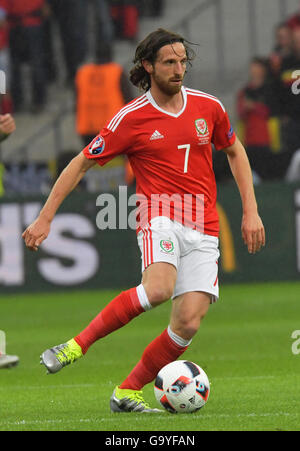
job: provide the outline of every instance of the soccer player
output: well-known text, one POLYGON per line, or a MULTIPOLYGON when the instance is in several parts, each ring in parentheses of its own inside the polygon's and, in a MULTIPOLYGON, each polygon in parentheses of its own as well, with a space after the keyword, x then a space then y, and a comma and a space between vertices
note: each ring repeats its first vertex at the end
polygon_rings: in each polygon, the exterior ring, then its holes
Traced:
POLYGON ((141 206, 140 216, 148 219, 139 222, 137 237, 142 256, 142 279, 140 285, 121 293, 100 312, 83 331, 67 342, 47 350, 41 356, 41 361, 50 373, 54 373, 83 356, 94 342, 111 333, 142 313, 158 306, 173 297, 170 323, 166 329, 146 347, 140 360, 123 382, 115 388, 110 403, 112 412, 156 412, 143 399, 142 388, 153 380, 162 367, 178 358, 189 346, 212 302, 218 299, 218 238, 219 226, 216 208, 216 185, 212 165, 212 142, 217 150, 222 150, 227 154, 230 166, 240 192, 243 208, 242 227, 242 237, 251 254, 259 251, 265 242, 264 227, 259 216, 253 187, 251 169, 244 149, 233 130, 223 105, 216 97, 197 90, 184 87, 183 81, 187 66, 193 55, 183 36, 159 28, 147 36, 137 47, 134 66, 130 74, 132 83, 146 92, 121 109, 107 124, 101 132, 79 155, 74 158, 59 177, 38 217, 22 234, 28 248, 36 251, 49 234, 51 222, 59 206, 93 164, 103 165, 119 154, 127 154, 135 175, 137 194, 149 201, 141 206), (162 205, 152 209, 155 195, 163 195, 176 201, 169 203, 169 210, 162 205), (188 194, 193 200, 180 210, 178 200, 183 200, 188 194))
MULTIPOLYGON (((0 114, 0 142, 1 142, 7 139, 9 135, 15 131, 16 127, 14 119, 10 114, 0 114)), ((8 355, 4 352, 0 350, 0 369, 13 367, 19 363, 19 357, 15 355, 8 355)), ((1 179, 0 181, 0 187, 1 185, 1 179)))

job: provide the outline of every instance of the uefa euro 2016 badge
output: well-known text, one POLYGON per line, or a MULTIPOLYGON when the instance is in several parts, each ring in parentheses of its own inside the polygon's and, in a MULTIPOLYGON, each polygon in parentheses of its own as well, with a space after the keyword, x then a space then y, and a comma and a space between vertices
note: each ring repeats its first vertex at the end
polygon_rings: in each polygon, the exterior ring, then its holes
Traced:
POLYGON ((96 136, 89 146, 89 153, 92 155, 100 155, 104 150, 105 146, 105 142, 103 137, 99 135, 100 136, 96 136))
POLYGON ((232 126, 231 125, 229 132, 228 131, 227 136, 229 140, 233 137, 234 131, 232 126))
POLYGON ((204 118, 200 118, 195 120, 195 124, 197 135, 199 139, 199 140, 198 144, 201 145, 209 144, 210 142, 210 134, 209 132, 207 123, 205 119, 204 118))

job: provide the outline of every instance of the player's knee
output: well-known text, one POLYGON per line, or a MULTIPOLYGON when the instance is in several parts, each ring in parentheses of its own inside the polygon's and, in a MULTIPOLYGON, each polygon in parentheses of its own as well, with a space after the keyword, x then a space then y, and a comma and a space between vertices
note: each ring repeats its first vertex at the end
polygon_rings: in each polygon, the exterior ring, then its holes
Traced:
POLYGON ((150 304, 154 307, 170 299, 173 293, 173 286, 169 286, 165 284, 156 284, 155 286, 151 287, 148 288, 148 292, 146 287, 146 290, 150 304))
POLYGON ((178 334, 180 336, 185 339, 192 339, 197 332, 198 332, 201 322, 205 315, 203 314, 193 315, 192 313, 188 312, 187 313, 182 315, 178 318, 176 320, 175 326, 176 330, 173 331, 178 334))
POLYGON ((200 323, 201 322, 193 320, 191 321, 183 321, 179 323, 179 328, 178 335, 185 339, 192 339, 199 329, 200 323))

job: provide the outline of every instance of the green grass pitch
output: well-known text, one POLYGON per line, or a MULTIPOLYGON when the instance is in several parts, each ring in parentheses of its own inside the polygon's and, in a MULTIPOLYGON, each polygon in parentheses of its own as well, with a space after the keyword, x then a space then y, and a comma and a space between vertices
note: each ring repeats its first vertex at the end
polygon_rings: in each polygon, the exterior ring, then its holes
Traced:
MULTIPOLYGON (((221 287, 221 298, 218 303, 212 306, 184 358, 196 362, 206 370, 211 383, 211 393, 207 405, 197 413, 172 415, 168 413, 143 415, 139 414, 111 414, 109 408, 109 399, 115 385, 122 381, 140 357, 144 347, 168 325, 170 302, 138 317, 125 327, 93 345, 84 358, 54 375, 45 375, 45 369, 39 363, 39 354, 47 348, 65 341, 80 332, 109 300, 118 293, 111 291, 75 292, 71 293, 7 296, 0 296, 0 328, 7 333, 7 354, 17 354, 20 358, 19 366, 13 369, 0 369, 0 396, 1 404, 0 431, 36 430, 47 430, 150 431, 254 430, 300 430, 300 354, 292 353, 293 331, 300 329, 300 282, 225 286, 221 287)), ((156 405, 152 383, 144 388, 145 399, 152 405, 156 405)))

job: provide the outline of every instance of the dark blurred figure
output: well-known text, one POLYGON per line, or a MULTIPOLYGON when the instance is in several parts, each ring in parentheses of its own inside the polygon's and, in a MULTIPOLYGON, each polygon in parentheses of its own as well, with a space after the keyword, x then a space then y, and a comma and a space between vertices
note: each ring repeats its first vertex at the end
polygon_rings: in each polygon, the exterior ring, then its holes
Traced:
POLYGON ((281 56, 281 58, 287 57, 291 55, 292 52, 293 42, 291 29, 284 23, 280 23, 276 28, 275 41, 274 52, 275 52, 281 56))
POLYGON ((44 0, 1 0, 0 5, 7 13, 7 17, 9 28, 9 44, 11 64, 11 92, 14 105, 14 110, 17 111, 22 107, 24 101, 22 77, 22 67, 23 63, 28 63, 31 70, 32 98, 32 111, 37 112, 41 111, 46 101, 46 76, 43 61, 44 44, 43 39, 43 24, 46 4, 44 0))
POLYGON ((287 58, 292 54, 293 50, 293 41, 292 32, 289 26, 285 23, 281 23, 276 27, 275 36, 275 44, 272 52, 270 56, 270 61, 271 69, 274 75, 277 77, 280 71, 283 58, 287 58))
POLYGON ((114 32, 114 26, 111 14, 110 7, 110 0, 90 0, 93 7, 93 11, 95 19, 96 25, 96 31, 95 29, 96 35, 95 37, 96 41, 96 50, 99 45, 110 43, 111 44, 115 37, 114 32))
POLYGON ((48 81, 54 81, 58 75, 58 65, 53 45, 54 22, 56 22, 58 27, 61 39, 66 72, 66 84, 73 87, 75 77, 77 69, 83 62, 86 56, 87 50, 87 30, 88 4, 87 0, 47 0, 51 13, 51 15, 47 22, 44 32, 46 36, 46 50, 47 68, 49 76, 48 81))
POLYGON ((300 71, 300 27, 294 29, 292 33, 293 41, 293 50, 292 54, 284 58, 283 58, 280 71, 281 91, 281 108, 283 119, 283 125, 284 141, 286 150, 291 153, 300 148, 300 94, 294 89, 297 76, 296 71, 300 71))
POLYGON ((4 81, 5 86, 1 86, 0 107, 0 114, 12 113, 12 102, 10 92, 10 70, 9 43, 9 37, 7 17, 7 13, 4 9, 0 7, 0 69, 5 75, 5 80, 1 80, 4 81))
MULTIPOLYGON (((15 131, 16 127, 15 121, 13 117, 9 114, 0 114, 0 143, 4 141, 15 131)), ((4 195, 5 193, 4 185, 3 181, 5 172, 5 168, 4 164, 3 164, 0 159, 0 197, 4 195)), ((0 356, 1 358, 1 354, 0 352, 0 356)))
POLYGON ((238 115, 244 126, 244 143, 248 156, 252 168, 259 177, 264 180, 276 178, 280 175, 281 168, 277 164, 276 156, 271 152, 271 145, 272 137, 270 132, 269 123, 271 117, 278 114, 279 106, 271 79, 269 77, 269 67, 267 61, 263 58, 256 58, 251 61, 249 71, 249 80, 246 86, 238 93, 237 106, 238 115))
POLYGON ((137 3, 139 3, 139 10, 140 16, 145 17, 143 16, 150 17, 159 17, 162 15, 164 8, 165 4, 165 0, 141 0, 137 3))
POLYGON ((110 0, 110 7, 111 15, 113 20, 114 28, 114 32, 117 39, 135 40, 137 37, 139 29, 139 0, 110 0))

